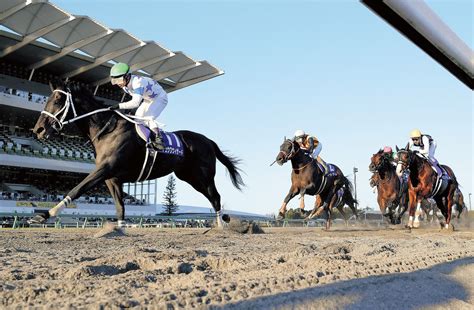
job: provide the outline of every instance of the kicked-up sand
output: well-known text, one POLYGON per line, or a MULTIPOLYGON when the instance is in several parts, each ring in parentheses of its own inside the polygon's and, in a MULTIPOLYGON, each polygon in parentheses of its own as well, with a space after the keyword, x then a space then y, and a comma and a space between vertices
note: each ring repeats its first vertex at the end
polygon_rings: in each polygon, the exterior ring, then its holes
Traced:
POLYGON ((116 235, 108 238, 95 238, 98 229, 42 229, 0 230, 0 309, 37 308, 49 309, 68 308, 100 309, 133 307, 158 309, 189 308, 272 309, 474 309, 474 231, 470 229, 452 232, 430 228, 408 231, 402 229, 350 228, 335 228, 330 233, 317 228, 264 228, 265 234, 242 234, 234 232, 199 229, 150 229, 128 229, 125 236, 116 235))

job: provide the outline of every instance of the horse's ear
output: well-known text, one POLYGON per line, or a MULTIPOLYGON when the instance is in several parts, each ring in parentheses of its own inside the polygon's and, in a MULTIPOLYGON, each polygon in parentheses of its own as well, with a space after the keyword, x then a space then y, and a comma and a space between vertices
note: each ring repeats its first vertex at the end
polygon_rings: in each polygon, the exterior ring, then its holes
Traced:
POLYGON ((284 136, 284 141, 286 141, 286 136, 284 136))
POLYGON ((405 150, 409 150, 409 144, 408 142, 405 148, 405 150))
POLYGON ((49 81, 49 86, 52 93, 55 89, 55 88, 52 83, 53 82, 49 81))
POLYGON ((399 149, 397 145, 396 146, 396 150, 398 153, 400 149, 399 149))

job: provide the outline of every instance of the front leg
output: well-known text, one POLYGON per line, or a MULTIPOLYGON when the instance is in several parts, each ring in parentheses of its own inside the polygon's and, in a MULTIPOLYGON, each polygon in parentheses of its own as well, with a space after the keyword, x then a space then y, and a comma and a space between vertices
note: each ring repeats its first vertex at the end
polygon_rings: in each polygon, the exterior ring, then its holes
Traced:
POLYGON ((409 228, 413 228, 414 226, 414 222, 415 210, 417 199, 417 195, 415 191, 416 190, 409 190, 409 202, 408 204, 409 218, 407 226, 409 228))
POLYGON ((67 207, 73 200, 79 197, 84 193, 93 188, 99 183, 104 181, 105 177, 109 172, 108 166, 103 165, 98 167, 92 172, 80 183, 72 190, 67 194, 65 198, 54 207, 47 212, 36 215, 34 218, 30 219, 29 223, 32 224, 36 223, 40 224, 46 222, 47 219, 59 215, 63 209, 67 207))
POLYGON ((116 209, 117 221, 118 219, 117 225, 119 228, 124 226, 125 224, 125 219, 124 217, 125 213, 125 209, 123 199, 123 189, 122 185, 124 185, 116 178, 106 179, 105 181, 110 193, 113 197, 116 209))
POLYGON ((284 219, 286 212, 286 208, 289 201, 298 194, 299 190, 295 187, 292 185, 286 197, 285 198, 283 203, 279 211, 279 213, 277 219, 282 220, 280 219, 284 219))
POLYGON ((304 214, 305 204, 304 200, 305 190, 301 190, 300 193, 300 206, 299 206, 301 214, 304 214))

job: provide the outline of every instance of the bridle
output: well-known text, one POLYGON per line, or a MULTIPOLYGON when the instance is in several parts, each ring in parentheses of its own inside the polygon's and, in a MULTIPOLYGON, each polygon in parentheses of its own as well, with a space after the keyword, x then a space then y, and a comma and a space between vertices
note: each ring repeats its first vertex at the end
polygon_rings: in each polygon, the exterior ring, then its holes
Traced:
POLYGON ((281 149, 278 155, 279 157, 281 153, 284 157, 283 162, 287 162, 287 161, 292 159, 301 149, 299 149, 295 151, 295 146, 293 142, 289 142, 291 143, 291 149, 289 153, 286 152, 282 150, 281 149))
POLYGON ((399 156, 398 155, 399 161, 396 163, 402 166, 402 171, 406 170, 410 164, 410 155, 408 151, 409 150, 400 150, 398 151, 399 155, 401 153, 407 154, 407 160, 406 162, 401 159, 403 157, 399 156))

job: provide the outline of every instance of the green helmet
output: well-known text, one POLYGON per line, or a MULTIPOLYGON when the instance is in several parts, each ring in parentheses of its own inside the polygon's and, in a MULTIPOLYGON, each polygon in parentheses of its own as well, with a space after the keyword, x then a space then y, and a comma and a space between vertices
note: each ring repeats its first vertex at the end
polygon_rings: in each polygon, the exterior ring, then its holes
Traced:
POLYGON ((116 77, 120 77, 128 73, 130 69, 130 68, 127 64, 123 63, 117 63, 111 68, 110 75, 112 78, 116 77))

